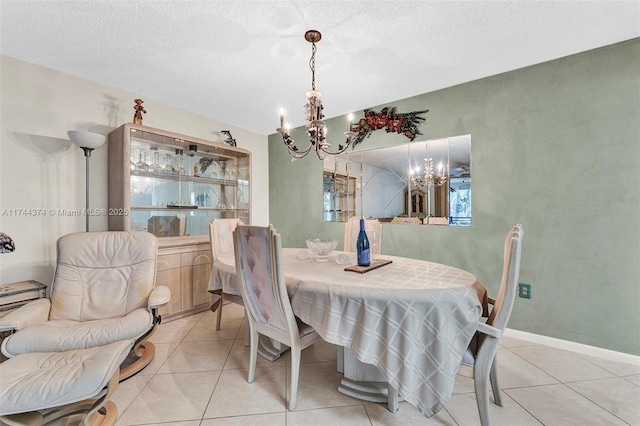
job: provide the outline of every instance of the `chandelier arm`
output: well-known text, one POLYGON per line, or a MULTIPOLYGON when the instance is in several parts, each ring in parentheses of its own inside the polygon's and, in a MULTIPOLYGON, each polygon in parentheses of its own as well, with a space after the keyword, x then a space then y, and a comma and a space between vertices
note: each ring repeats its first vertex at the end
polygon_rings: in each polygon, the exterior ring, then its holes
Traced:
POLYGON ((330 151, 320 146, 319 149, 328 154, 333 155, 337 155, 342 153, 348 149, 350 145, 351 147, 352 138, 347 138, 342 148, 337 151, 330 151))
POLYGON ((287 134, 281 133, 284 143, 288 150, 290 155, 295 158, 299 159, 307 155, 310 151, 314 144, 310 142, 309 146, 303 151, 298 150, 293 139, 287 134))

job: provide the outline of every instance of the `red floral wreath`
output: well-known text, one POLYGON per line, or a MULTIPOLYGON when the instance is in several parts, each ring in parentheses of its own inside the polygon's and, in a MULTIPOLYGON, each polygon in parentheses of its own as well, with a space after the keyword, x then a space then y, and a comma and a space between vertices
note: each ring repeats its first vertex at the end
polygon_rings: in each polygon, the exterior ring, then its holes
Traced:
POLYGON ((353 129, 356 133, 355 139, 352 147, 354 147, 363 141, 365 137, 370 137, 373 131, 383 129, 388 133, 391 132, 403 134, 412 141, 418 136, 422 134, 417 127, 426 118, 419 116, 428 112, 428 110, 418 111, 406 113, 396 113, 396 107, 385 107, 379 113, 369 109, 364 109, 364 117, 360 119, 353 129))

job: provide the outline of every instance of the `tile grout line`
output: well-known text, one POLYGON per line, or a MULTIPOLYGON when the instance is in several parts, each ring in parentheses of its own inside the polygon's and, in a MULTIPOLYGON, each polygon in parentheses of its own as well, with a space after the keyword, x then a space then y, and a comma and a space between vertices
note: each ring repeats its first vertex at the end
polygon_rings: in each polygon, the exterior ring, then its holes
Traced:
MULTIPOLYGON (((624 420, 617 415, 590 398, 579 391, 569 386, 565 383, 565 386, 570 389, 577 394, 581 396, 587 400, 591 402, 605 411, 609 413, 616 418, 617 418, 627 425, 629 425, 629 423, 624 420)), ((579 382, 568 382, 571 383, 581 383, 579 382)))
MULTIPOLYGON (((507 393, 506 391, 502 390, 500 391, 503 393, 509 398, 516 404, 519 406, 533 418, 537 421, 544 426, 545 424, 531 412, 512 396, 507 393)), ((543 386, 548 386, 546 385, 540 385, 543 386)))

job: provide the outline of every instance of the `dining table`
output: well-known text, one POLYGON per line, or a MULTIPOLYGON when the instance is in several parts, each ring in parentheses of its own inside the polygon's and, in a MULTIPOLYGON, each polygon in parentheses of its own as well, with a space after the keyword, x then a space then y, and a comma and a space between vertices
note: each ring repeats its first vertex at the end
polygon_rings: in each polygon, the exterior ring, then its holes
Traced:
MULTIPOLYGON (((487 295, 485 287, 471 273, 455 267, 424 260, 380 254, 375 260, 392 261, 384 266, 362 273, 347 271, 343 260, 356 263, 355 253, 332 252, 327 262, 318 262, 308 250, 296 248, 284 248, 282 253, 285 282, 294 313, 299 319, 313 327, 324 340, 344 348, 346 354, 356 358, 358 362, 374 366, 382 377, 402 398, 428 417, 434 415, 450 400, 462 358, 477 329, 480 317, 487 311, 487 295)), ((215 259, 208 291, 220 290, 231 295, 240 295, 236 280, 235 258, 232 254, 219 256, 215 259)), ((338 388, 342 392, 355 397, 360 386, 346 378, 338 388)))

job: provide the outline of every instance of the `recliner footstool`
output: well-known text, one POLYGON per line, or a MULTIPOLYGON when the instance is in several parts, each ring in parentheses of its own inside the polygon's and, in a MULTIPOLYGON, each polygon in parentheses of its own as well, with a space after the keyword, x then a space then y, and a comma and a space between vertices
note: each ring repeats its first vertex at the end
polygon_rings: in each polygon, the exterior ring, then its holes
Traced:
POLYGON ((18 355, 0 364, 0 421, 10 425, 42 425, 62 417, 83 411, 87 411, 82 420, 82 425, 99 425, 104 426, 113 424, 117 417, 117 406, 109 400, 119 381, 119 368, 134 344, 133 340, 113 342, 107 345, 61 352, 35 352, 18 355))

